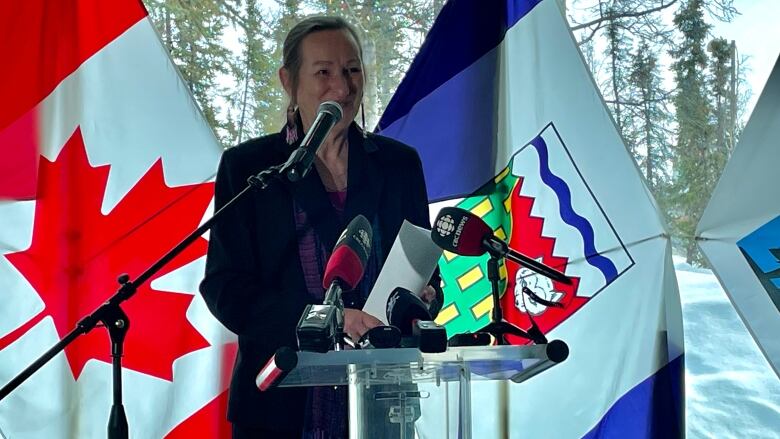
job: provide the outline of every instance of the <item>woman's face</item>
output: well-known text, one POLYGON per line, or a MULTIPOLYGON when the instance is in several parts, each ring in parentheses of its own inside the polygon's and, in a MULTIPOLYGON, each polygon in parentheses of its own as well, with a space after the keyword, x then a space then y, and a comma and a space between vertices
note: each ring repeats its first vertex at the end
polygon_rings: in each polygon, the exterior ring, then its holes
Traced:
MULTIPOLYGON (((361 101, 363 92, 363 77, 362 66, 357 45, 347 30, 325 30, 306 35, 300 46, 301 61, 296 99, 301 115, 304 131, 308 131, 315 118, 318 107, 323 101, 334 101, 340 104, 343 110, 343 117, 334 128, 334 132, 344 131, 354 119, 361 101)), ((283 85, 288 94, 292 93, 292 82, 288 71, 282 67, 280 74, 283 85)))

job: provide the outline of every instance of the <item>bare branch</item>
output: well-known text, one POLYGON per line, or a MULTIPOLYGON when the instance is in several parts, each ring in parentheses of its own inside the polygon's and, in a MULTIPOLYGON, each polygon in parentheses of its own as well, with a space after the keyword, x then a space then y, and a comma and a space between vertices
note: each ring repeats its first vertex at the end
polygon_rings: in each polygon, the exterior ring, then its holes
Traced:
POLYGON ((579 41, 578 44, 580 46, 587 43, 593 39, 598 31, 605 25, 603 23, 599 23, 592 31, 589 36, 579 41))
POLYGON ((597 25, 600 25, 604 22, 611 21, 622 18, 639 17, 651 14, 665 9, 671 6, 677 2, 677 0, 672 0, 666 4, 662 3, 660 6, 640 11, 630 12, 621 12, 603 15, 599 18, 586 23, 576 25, 570 28, 574 31, 597 25))
POLYGON ((668 97, 661 97, 663 98, 652 99, 648 99, 644 101, 637 101, 615 100, 609 100, 605 99, 604 102, 609 104, 618 105, 641 107, 650 102, 663 102, 668 100, 668 97))

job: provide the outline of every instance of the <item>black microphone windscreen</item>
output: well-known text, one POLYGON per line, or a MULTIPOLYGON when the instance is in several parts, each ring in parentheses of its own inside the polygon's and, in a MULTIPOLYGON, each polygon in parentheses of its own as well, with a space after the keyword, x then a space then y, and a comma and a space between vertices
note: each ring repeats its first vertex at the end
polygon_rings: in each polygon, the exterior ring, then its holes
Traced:
POLYGON ((389 324, 400 329, 403 336, 412 336, 413 322, 416 320, 432 320, 431 314, 423 301, 417 295, 402 287, 398 287, 393 290, 388 298, 386 309, 386 315, 389 324))
POLYGON ((331 114, 335 119, 336 124, 341 119, 343 115, 342 107, 337 102, 331 101, 322 102, 318 108, 318 113, 323 113, 323 112, 331 114))
POLYGON ((298 149, 293 152, 280 170, 280 173, 286 174, 290 181, 295 182, 305 177, 311 167, 316 155, 317 151, 329 134, 331 130, 339 121, 342 117, 343 113, 341 107, 337 102, 331 101, 327 101, 320 104, 316 117, 311 126, 305 135, 298 149))
POLYGON ((440 212, 431 231, 432 241, 443 249, 459 255, 470 256, 478 256, 484 254, 486 250, 483 244, 484 237, 493 236, 493 231, 481 218, 466 210, 455 207, 444 207, 440 212))

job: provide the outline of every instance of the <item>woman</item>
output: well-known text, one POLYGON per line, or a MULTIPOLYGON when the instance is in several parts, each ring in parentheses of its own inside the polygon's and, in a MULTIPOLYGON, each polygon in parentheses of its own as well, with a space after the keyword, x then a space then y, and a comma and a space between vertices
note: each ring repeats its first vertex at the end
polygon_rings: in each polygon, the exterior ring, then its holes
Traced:
MULTIPOLYGON (((268 189, 251 193, 221 219, 211 232, 205 277, 200 290, 213 314, 239 337, 239 351, 231 382, 228 418, 233 424, 233 437, 346 437, 346 388, 289 388, 258 392, 253 380, 264 363, 281 346, 296 347, 295 326, 306 304, 322 303, 324 292, 321 283, 323 270, 337 238, 351 219, 361 213, 373 223, 374 241, 363 279, 353 292, 345 293, 345 331, 354 341, 380 321, 360 310, 404 219, 429 229, 426 191, 419 157, 412 148, 387 138, 365 132, 354 123, 363 95, 363 73, 362 54, 357 34, 343 19, 332 17, 313 17, 300 22, 289 32, 284 43, 280 80, 290 99, 287 124, 280 133, 254 139, 226 151, 220 163, 215 190, 216 209, 222 206, 246 186, 246 178, 268 167, 283 163, 299 143, 313 122, 321 101, 337 101, 345 114, 320 147, 311 172, 299 182, 276 181, 268 189)), ((422 295, 429 300, 441 292, 428 286, 422 295)))

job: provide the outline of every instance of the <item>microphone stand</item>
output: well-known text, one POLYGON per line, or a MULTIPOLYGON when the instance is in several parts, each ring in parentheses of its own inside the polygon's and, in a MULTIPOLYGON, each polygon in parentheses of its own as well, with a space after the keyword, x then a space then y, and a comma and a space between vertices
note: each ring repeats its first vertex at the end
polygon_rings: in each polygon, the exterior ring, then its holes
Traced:
POLYGON ((336 310, 335 315, 336 320, 335 325, 334 338, 333 342, 334 350, 339 351, 345 349, 345 340, 346 336, 344 333, 344 305, 342 297, 342 288, 336 284, 335 288, 331 288, 324 300, 324 304, 327 305, 334 306, 336 310))
POLYGON ((247 186, 217 211, 205 222, 164 255, 133 281, 126 273, 119 276, 118 281, 121 285, 117 292, 90 314, 79 321, 74 329, 4 386, 0 390, 0 402, 8 395, 79 336, 88 333, 100 323, 108 329, 111 342, 112 369, 113 375, 113 401, 107 430, 109 439, 128 439, 128 426, 122 400, 121 358, 123 354, 123 342, 130 324, 129 319, 120 306, 120 304, 134 295, 137 289, 180 253, 211 228, 223 213, 234 206, 236 202, 252 189, 266 189, 272 181, 282 179, 282 165, 275 165, 249 177, 247 186))
POLYGON ((493 306, 491 317, 491 322, 477 332, 485 332, 494 336, 498 345, 505 345, 509 344, 504 336, 508 334, 522 337, 532 341, 536 344, 546 344, 547 340, 529 314, 532 325, 531 329, 524 331, 511 323, 504 320, 503 318, 499 294, 499 283, 500 279, 499 268, 499 263, 501 256, 491 253, 488 262, 488 277, 491 283, 492 290, 493 306))

